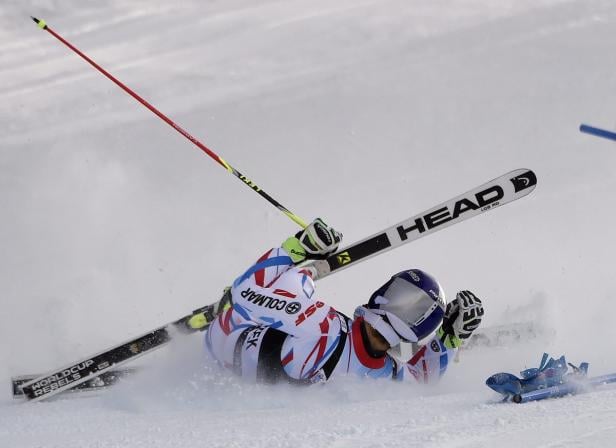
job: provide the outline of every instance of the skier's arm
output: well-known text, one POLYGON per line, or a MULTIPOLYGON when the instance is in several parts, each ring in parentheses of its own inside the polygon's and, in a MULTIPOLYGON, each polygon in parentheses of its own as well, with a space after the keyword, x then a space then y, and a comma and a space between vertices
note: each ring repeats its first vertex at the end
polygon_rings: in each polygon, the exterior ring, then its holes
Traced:
POLYGON ((252 277, 257 284, 262 287, 268 287, 286 271, 292 267, 310 259, 322 259, 336 251, 343 235, 326 224, 318 217, 303 230, 285 240, 280 247, 271 249, 264 254, 240 276, 234 282, 234 287, 252 277))
POLYGON ((463 340, 469 338, 473 332, 477 329, 481 322, 484 312, 481 300, 469 291, 460 291, 456 296, 455 300, 449 303, 441 326, 434 337, 417 351, 415 355, 401 368, 401 377, 411 376, 421 382, 428 383, 439 379, 445 372, 449 363, 455 356, 456 351, 461 345, 463 340))
POLYGON ((411 379, 421 383, 433 383, 438 381, 443 375, 447 369, 449 362, 454 359, 457 348, 447 348, 438 336, 433 336, 425 345, 421 346, 411 359, 399 366, 394 379, 405 380, 411 379))
POLYGON ((455 300, 448 303, 442 325, 436 334, 448 348, 458 348, 461 344, 463 340, 468 339, 471 335, 480 325, 484 312, 483 306, 481 300, 470 291, 465 290, 457 293, 455 300))
POLYGON ((326 224, 321 218, 315 218, 304 230, 297 233, 283 242, 282 246, 292 259, 296 265, 310 259, 324 259, 337 250, 338 246, 342 239, 342 234, 326 224))
POLYGON ((307 259, 323 257, 337 249, 341 235, 318 218, 310 224, 305 230, 286 240, 281 247, 269 250, 253 265, 234 281, 232 291, 234 310, 247 320, 279 329, 289 334, 296 335, 303 333, 313 334, 318 327, 318 323, 326 319, 330 308, 322 303, 313 299, 314 284, 309 271, 291 268, 307 259))

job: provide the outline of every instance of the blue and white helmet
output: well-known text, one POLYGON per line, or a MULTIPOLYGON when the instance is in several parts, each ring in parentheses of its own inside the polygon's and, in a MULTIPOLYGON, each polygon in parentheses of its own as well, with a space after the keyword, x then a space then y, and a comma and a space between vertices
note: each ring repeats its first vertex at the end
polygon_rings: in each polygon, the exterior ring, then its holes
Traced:
POLYGON ((445 312, 446 304, 444 291, 434 277, 418 269, 412 269, 397 273, 386 283, 373 293, 367 305, 358 308, 355 314, 361 316, 386 339, 391 346, 395 346, 402 342, 416 342, 427 337, 441 324, 445 312))

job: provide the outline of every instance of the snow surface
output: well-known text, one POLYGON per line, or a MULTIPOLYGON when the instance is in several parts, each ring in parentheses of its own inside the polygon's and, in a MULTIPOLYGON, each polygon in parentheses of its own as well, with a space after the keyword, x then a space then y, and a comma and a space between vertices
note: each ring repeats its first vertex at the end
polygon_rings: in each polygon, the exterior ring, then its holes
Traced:
POLYGON ((611 0, 224 0, 166 2, 159 0, 4 0, 0 6, 0 311, 0 380, 8 384, 0 398, 0 447, 183 447, 187 446, 320 447, 420 446, 424 447, 615 446, 616 389, 525 405, 502 404, 482 383, 494 371, 515 372, 537 364, 543 351, 590 363, 593 376, 616 371, 613 290, 614 205, 616 149, 614 143, 578 133, 580 121, 612 129, 616 122, 615 2, 611 0), (150 361, 151 369, 100 396, 22 406, 9 399, 9 376, 49 370, 167 322, 218 297, 223 286, 262 251, 297 230, 294 224, 29 20, 37 15, 304 219, 323 216, 345 233, 345 242, 355 241, 514 168, 534 168, 540 181, 533 195, 321 281, 318 292, 330 303, 348 314, 394 271, 417 266, 437 275, 451 296, 459 289, 472 289, 485 300, 487 326, 533 319, 552 331, 553 337, 505 347, 478 348, 466 351, 437 388, 350 380, 307 391, 244 385, 203 368, 199 337, 179 342, 150 361))

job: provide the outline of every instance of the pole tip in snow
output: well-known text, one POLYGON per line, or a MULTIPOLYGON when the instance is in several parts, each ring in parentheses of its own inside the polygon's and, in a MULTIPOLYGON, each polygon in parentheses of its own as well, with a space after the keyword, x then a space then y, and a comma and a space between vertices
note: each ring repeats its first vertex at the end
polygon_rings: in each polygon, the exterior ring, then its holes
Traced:
POLYGON ((47 28, 47 25, 45 21, 44 20, 40 20, 33 16, 31 16, 32 20, 36 23, 37 23, 38 27, 44 30, 47 28))

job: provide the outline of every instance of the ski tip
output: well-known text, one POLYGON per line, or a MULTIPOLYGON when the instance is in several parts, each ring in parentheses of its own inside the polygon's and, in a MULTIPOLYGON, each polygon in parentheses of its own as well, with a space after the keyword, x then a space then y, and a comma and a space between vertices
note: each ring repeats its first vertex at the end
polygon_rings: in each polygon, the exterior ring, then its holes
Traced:
POLYGON ((515 176, 509 179, 513 185, 515 193, 519 197, 524 196, 528 194, 533 191, 537 184, 537 177, 533 170, 527 169, 518 169, 511 173, 515 176))
POLYGON ((34 22, 38 25, 38 27, 44 30, 47 28, 47 25, 45 21, 43 20, 41 20, 33 16, 30 16, 34 22))

